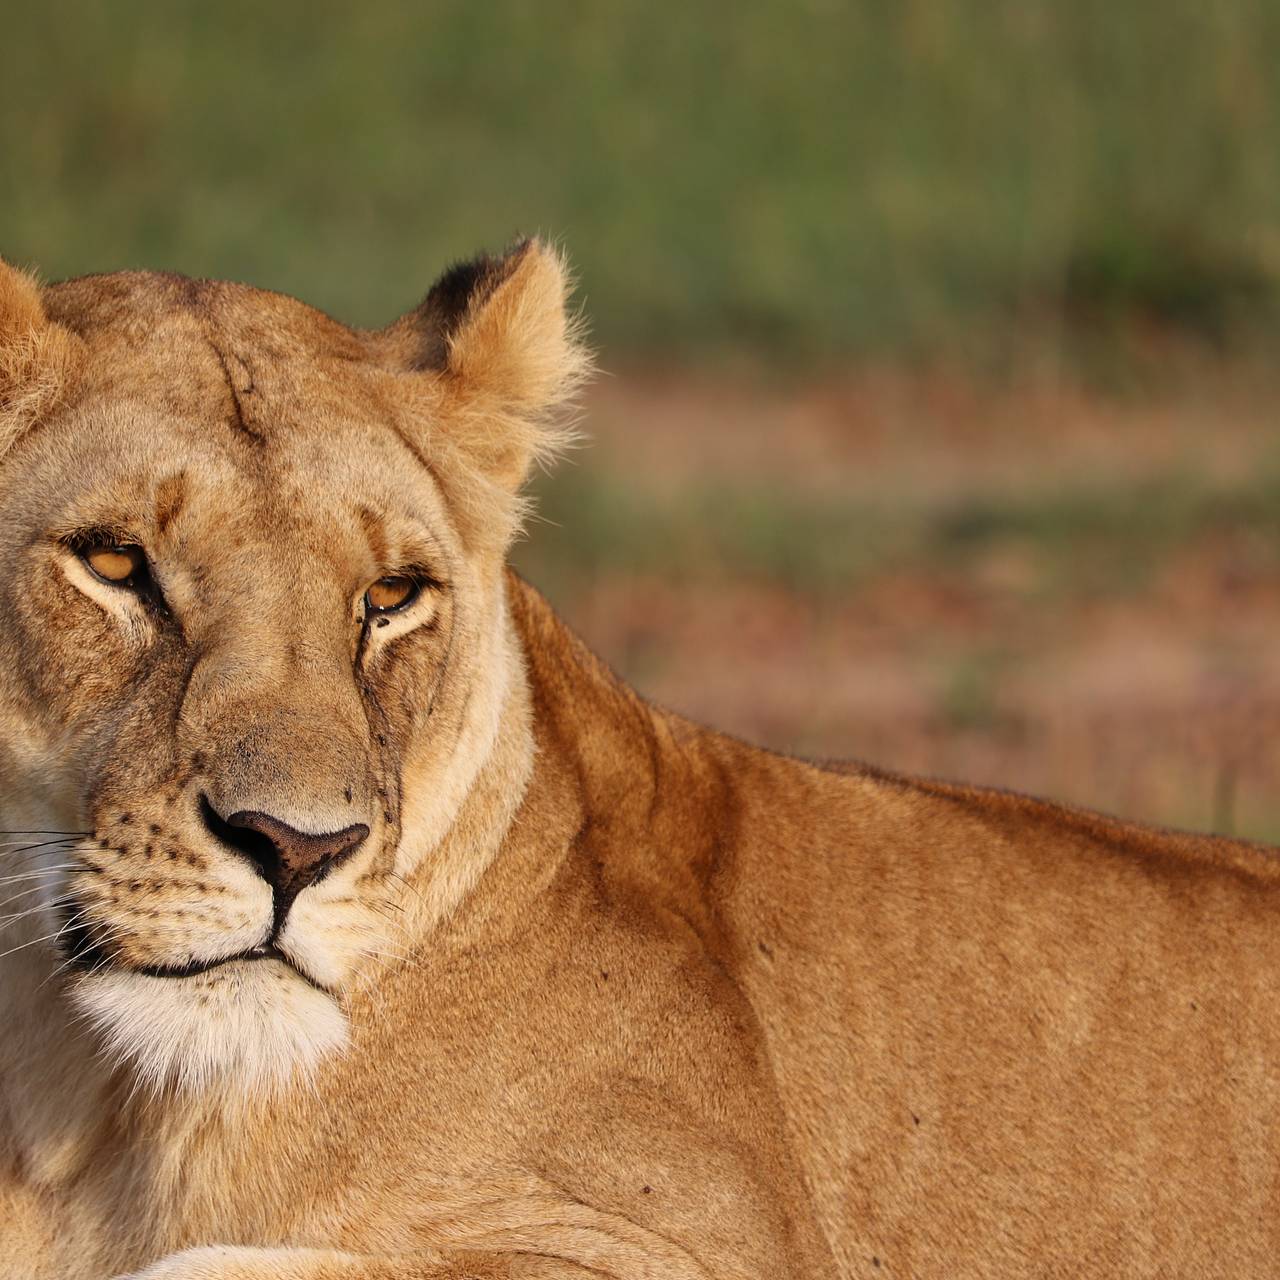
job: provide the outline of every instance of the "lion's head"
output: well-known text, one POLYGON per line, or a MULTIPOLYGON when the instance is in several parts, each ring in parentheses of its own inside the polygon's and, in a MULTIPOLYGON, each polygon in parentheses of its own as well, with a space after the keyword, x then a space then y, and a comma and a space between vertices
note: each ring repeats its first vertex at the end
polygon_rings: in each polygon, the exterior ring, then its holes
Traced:
POLYGON ((432 866, 431 857, 498 736, 514 662, 503 617, 502 559, 520 513, 518 492, 532 461, 560 443, 553 413, 580 380, 586 361, 564 312, 564 269, 553 251, 529 241, 509 254, 451 270, 415 311, 380 332, 353 331, 293 299, 237 285, 140 272, 83 278, 43 289, 0 262, 0 803, 8 855, 0 859, 0 946, 43 956, 107 1049, 157 1086, 281 1081, 344 1041, 343 997, 369 967, 404 945, 406 898, 442 909, 470 872, 463 864, 432 866))

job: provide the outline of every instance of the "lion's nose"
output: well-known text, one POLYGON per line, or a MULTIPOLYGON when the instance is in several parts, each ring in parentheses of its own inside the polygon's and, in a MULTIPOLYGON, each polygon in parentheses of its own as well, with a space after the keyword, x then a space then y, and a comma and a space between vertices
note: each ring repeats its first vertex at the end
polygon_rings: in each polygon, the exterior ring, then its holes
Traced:
POLYGON ((352 854, 369 835, 367 824, 356 823, 337 831, 317 834, 302 832, 270 814, 254 810, 242 810, 223 818, 203 799, 201 809, 205 824, 216 837, 248 857, 271 886, 275 895, 277 923, 282 921, 293 901, 302 890, 321 879, 341 861, 352 854))

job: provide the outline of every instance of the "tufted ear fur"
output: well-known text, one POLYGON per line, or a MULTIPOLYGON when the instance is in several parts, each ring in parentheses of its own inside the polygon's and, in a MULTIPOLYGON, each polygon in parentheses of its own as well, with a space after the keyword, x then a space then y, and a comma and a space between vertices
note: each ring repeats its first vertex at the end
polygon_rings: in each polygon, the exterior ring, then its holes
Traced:
POLYGON ((508 509, 506 539, 520 512, 516 496, 533 463, 549 461, 574 438, 564 414, 591 369, 591 362, 576 323, 566 312, 567 272, 560 254, 539 240, 526 240, 501 257, 483 256, 450 269, 440 278, 419 307, 377 335, 383 357, 401 370, 419 373, 430 402, 421 442, 429 454, 446 453, 472 477, 467 506, 493 508, 486 495, 508 509))
POLYGON ((26 429, 61 400, 70 383, 79 341, 72 333, 47 319, 41 302, 39 289, 33 278, 0 260, 0 457, 26 429))

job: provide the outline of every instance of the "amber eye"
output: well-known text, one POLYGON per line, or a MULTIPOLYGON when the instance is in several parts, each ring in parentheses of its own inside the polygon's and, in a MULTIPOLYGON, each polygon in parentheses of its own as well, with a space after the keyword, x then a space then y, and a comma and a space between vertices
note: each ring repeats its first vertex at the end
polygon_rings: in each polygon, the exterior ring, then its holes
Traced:
POLYGON ((365 595, 366 610, 371 613, 385 613, 403 608, 417 595, 418 585, 414 579, 406 576, 389 576, 380 579, 370 586, 365 595))
POLYGON ((140 547, 133 545, 119 545, 103 544, 90 547, 81 553, 83 560, 98 577, 112 584, 137 587, 147 580, 147 563, 145 554, 140 547))

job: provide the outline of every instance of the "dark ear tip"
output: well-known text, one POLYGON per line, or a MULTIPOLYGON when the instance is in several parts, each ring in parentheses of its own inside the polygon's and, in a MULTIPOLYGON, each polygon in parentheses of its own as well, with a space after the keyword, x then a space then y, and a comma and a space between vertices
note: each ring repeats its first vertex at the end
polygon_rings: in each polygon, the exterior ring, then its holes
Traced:
POLYGON ((441 314, 456 318, 465 310, 477 288, 494 272, 495 260, 487 254, 481 254, 471 259, 457 262, 449 266, 432 285, 419 309, 429 309, 441 314))
POLYGON ((507 278, 537 242, 532 238, 523 238, 498 257, 484 252, 472 258, 451 264, 432 286, 425 301, 434 301, 460 313, 473 301, 478 300, 507 278), (478 296, 480 288, 485 292, 478 296))
POLYGON ((436 281, 413 314, 414 326, 421 338, 421 346, 414 361, 415 369, 442 369, 447 361, 448 340, 470 307, 486 298, 511 275, 520 262, 537 244, 536 238, 528 237, 516 242, 499 257, 484 252, 471 259, 457 262, 448 267, 436 281))

